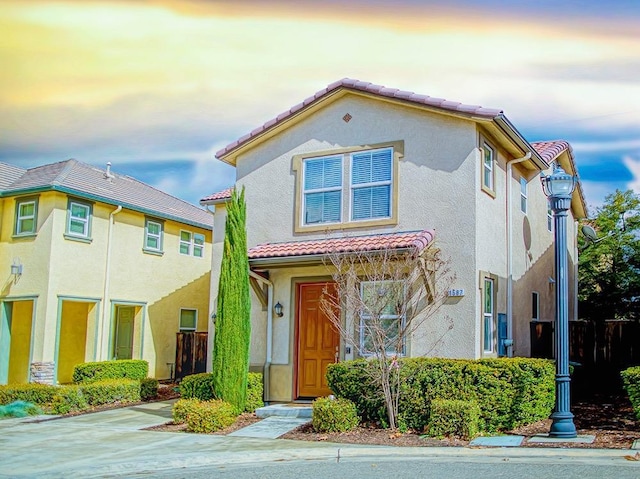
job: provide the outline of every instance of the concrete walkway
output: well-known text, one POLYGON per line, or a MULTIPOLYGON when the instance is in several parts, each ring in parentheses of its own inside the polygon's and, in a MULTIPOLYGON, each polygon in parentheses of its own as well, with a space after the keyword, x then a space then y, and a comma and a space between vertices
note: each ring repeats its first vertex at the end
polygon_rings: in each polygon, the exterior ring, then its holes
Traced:
POLYGON ((623 459, 628 450, 517 448, 452 448, 366 446, 317 442, 266 439, 249 437, 206 435, 139 430, 146 427, 162 424, 170 420, 171 402, 160 402, 78 416, 31 423, 23 420, 0 420, 0 478, 132 477, 137 475, 151 477, 164 471, 184 469, 184 477, 189 477, 188 469, 203 467, 228 467, 235 465, 271 464, 281 461, 332 461, 366 457, 399 460, 403 458, 422 458, 440 461, 560 461, 564 463, 627 466, 639 466, 638 462, 633 463, 623 459))

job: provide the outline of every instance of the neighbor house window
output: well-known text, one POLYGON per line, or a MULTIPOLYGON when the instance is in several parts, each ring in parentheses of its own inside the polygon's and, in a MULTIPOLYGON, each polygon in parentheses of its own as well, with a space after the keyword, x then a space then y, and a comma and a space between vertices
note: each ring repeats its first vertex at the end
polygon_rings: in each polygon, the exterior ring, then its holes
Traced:
POLYGON ((494 314, 494 280, 490 278, 485 278, 483 286, 483 351, 486 353, 492 353, 494 350, 494 337, 495 333, 494 314))
POLYGON ((404 283, 399 281, 365 281, 360 284, 361 302, 362 308, 360 312, 360 349, 365 355, 380 351, 383 347, 388 355, 405 355, 405 342, 402 334, 405 318, 404 309, 407 303, 404 283))
POLYGON ((493 192, 494 190, 494 178, 495 156, 495 150, 487 143, 483 141, 482 148, 482 184, 483 188, 493 192))
POLYGON ((522 177, 520 179, 520 201, 521 211, 526 214, 527 212, 527 201, 528 195, 527 191, 528 185, 526 178, 522 177))
POLYGON ((538 292, 532 292, 532 320, 537 321, 539 320, 539 296, 538 292))
POLYGON ((190 231, 180 231, 180 239, 179 250, 181 254, 188 255, 192 255, 196 257, 203 257, 204 251, 204 247, 205 237, 203 234, 188 232, 190 231))
POLYGON ((16 212, 15 235, 32 235, 36 233, 37 225, 37 217, 38 201, 35 197, 30 199, 18 200, 16 204, 16 212))
POLYGON ((67 221, 66 234, 73 237, 88 239, 90 238, 90 233, 92 210, 91 205, 73 200, 68 201, 67 221))
POLYGON ((182 308, 180 311, 179 328, 180 332, 187 332, 196 331, 197 327, 197 309, 190 309, 182 308))
POLYGON ((383 218, 389 218, 391 214, 392 168, 393 149, 389 148, 355 153, 351 154, 351 220, 365 220, 383 218))
POLYGON ((307 225, 326 223, 337 223, 341 221, 342 205, 342 179, 343 157, 342 155, 317 158, 311 158, 303 161, 303 223, 307 225))
POLYGON ((164 223, 148 219, 147 219, 145 223, 145 237, 144 248, 146 251, 153 252, 157 253, 162 252, 163 246, 163 224, 164 223))

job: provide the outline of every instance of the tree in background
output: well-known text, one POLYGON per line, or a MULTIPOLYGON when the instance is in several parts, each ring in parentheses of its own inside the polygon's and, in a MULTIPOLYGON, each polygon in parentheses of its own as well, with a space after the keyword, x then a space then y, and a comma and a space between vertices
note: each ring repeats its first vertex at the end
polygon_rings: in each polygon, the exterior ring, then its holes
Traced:
POLYGON ((592 227, 598 232, 599 239, 595 242, 580 236, 579 241, 579 310, 581 318, 594 320, 617 319, 640 319, 640 196, 629 190, 622 192, 617 190, 605 198, 604 204, 597 209, 594 217, 584 222, 592 227))
POLYGON ((420 333, 428 334, 432 347, 428 354, 441 342, 445 333, 452 329, 453 323, 450 318, 441 318, 436 327, 438 333, 427 333, 420 327, 432 317, 447 298, 447 292, 456 277, 450 272, 449 261, 442 259, 438 250, 431 245, 422 250, 415 247, 407 251, 400 252, 391 245, 378 251, 342 252, 336 251, 328 254, 327 265, 332 267, 333 284, 325 290, 320 305, 347 345, 353 348, 360 355, 374 360, 376 368, 369 368, 372 382, 379 387, 379 393, 385 404, 389 427, 395 430, 398 426, 398 415, 400 392, 400 370, 402 366, 398 359, 405 355, 408 340, 415 340, 414 347, 421 341, 420 333), (344 318, 343 311, 352 318, 344 318))
POLYGON ((246 401, 247 380, 249 361, 250 336, 251 332, 250 313, 249 272, 246 233, 246 208, 243 189, 240 195, 234 190, 227 208, 224 245, 219 286, 212 367, 214 391, 217 397, 231 403, 239 412, 244 410, 246 401))

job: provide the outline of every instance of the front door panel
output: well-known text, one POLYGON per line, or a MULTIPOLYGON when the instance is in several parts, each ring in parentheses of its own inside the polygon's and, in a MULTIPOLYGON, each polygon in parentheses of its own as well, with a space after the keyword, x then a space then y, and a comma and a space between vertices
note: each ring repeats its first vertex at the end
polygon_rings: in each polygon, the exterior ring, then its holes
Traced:
POLYGON ((133 347, 133 342, 135 307, 118 307, 117 312, 116 334, 115 351, 115 355, 116 359, 132 359, 133 347))

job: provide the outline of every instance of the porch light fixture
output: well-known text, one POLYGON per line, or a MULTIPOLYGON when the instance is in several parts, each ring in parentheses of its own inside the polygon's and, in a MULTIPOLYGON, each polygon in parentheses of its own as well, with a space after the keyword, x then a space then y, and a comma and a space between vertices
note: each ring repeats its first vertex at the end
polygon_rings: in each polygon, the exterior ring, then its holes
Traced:
POLYGON ((551 416, 552 422, 548 436, 558 438, 574 438, 578 435, 573 420, 573 415, 570 410, 570 383, 569 366, 568 281, 567 234, 567 212, 570 207, 572 195, 578 180, 576 176, 570 175, 557 165, 550 176, 541 175, 542 189, 549 200, 549 205, 554 217, 555 261, 555 287, 556 313, 555 317, 556 327, 556 398, 555 409, 551 416))
POLYGON ((274 310, 276 314, 278 317, 282 317, 284 313, 283 312, 283 307, 280 302, 277 302, 274 307, 274 310))
POLYGON ((19 258, 14 258, 12 263, 10 267, 11 275, 13 275, 16 277, 21 276, 23 271, 23 266, 20 262, 19 258))

